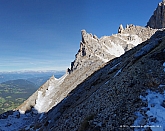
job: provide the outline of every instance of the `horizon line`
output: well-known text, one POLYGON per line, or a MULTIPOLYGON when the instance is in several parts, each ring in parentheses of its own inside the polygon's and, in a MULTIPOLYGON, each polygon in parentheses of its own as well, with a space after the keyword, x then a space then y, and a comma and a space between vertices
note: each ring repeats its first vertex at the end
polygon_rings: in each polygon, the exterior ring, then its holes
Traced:
POLYGON ((41 70, 43 69, 39 70, 20 70, 6 71, 0 71, 0 73, 8 73, 21 72, 66 72, 66 70, 50 70, 52 69, 48 70, 50 69, 44 70, 45 69, 41 70))

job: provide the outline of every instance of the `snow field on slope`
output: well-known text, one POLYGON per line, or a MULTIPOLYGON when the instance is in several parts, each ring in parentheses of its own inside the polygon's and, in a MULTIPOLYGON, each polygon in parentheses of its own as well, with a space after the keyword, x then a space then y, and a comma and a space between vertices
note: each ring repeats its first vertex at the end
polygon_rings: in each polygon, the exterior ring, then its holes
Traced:
POLYGON ((38 91, 38 97, 36 101, 36 105, 34 106, 36 110, 40 113, 47 112, 49 110, 51 102, 53 101, 52 99, 56 91, 58 91, 58 87, 64 80, 67 75, 66 73, 65 75, 64 75, 60 78, 59 79, 53 78, 49 80, 49 83, 48 90, 46 90, 46 92, 44 96, 43 97, 43 93, 42 91, 38 91))
MULTIPOLYGON (((132 44, 132 45, 136 46, 141 43, 142 43, 142 39, 137 35, 123 34, 119 34, 122 36, 118 37, 119 38, 124 41, 128 44, 132 44), (134 38, 131 40, 127 40, 121 37, 123 36, 127 36, 125 37, 134 38)), ((115 35, 115 37, 116 37, 116 36, 115 35)))
POLYGON ((125 53, 125 52, 121 45, 117 44, 116 45, 113 41, 109 40, 109 42, 111 46, 112 47, 110 47, 103 43, 103 45, 107 48, 104 48, 107 53, 111 53, 110 54, 115 56, 118 57, 125 53))
POLYGON ((0 131, 16 131, 22 127, 26 126, 27 125, 32 122, 35 118, 35 116, 33 116, 29 113, 25 114, 21 114, 19 111, 15 111, 14 113, 13 111, 13 115, 9 115, 6 119, 0 119, 0 131))
POLYGON ((139 117, 135 120, 134 125, 135 126, 142 126, 142 128, 138 128, 134 130, 137 131, 138 131, 142 130, 147 127, 150 127, 152 131, 164 131, 165 129, 165 92, 164 90, 164 94, 162 94, 148 90, 146 91, 148 94, 148 95, 144 97, 142 96, 139 97, 143 100, 141 101, 147 101, 148 105, 147 107, 143 107, 142 110, 146 110, 147 111, 146 114, 148 116, 147 123, 146 125, 141 125, 142 121, 144 120, 144 116, 139 112, 136 112, 136 115, 139 117))
MULTIPOLYGON (((148 95, 144 97, 145 96, 141 96, 139 97, 143 100, 141 101, 147 101, 148 105, 147 107, 143 107, 142 110, 146 110, 147 111, 146 114, 148 117, 147 121, 147 125, 144 125, 143 128, 135 128, 135 131, 142 131, 147 127, 151 127, 149 128, 153 131, 165 131, 165 90, 163 94, 158 93, 160 92, 156 92, 149 90, 148 90, 146 91, 148 95)), ((134 125, 135 126, 142 126, 140 125, 142 120, 144 120, 144 116, 139 112, 134 113, 139 117, 135 120, 134 125)), ((158 88, 162 88, 164 85, 165 87, 165 85, 161 84, 158 88)), ((165 72, 165 61, 163 64, 164 70, 165 72)))

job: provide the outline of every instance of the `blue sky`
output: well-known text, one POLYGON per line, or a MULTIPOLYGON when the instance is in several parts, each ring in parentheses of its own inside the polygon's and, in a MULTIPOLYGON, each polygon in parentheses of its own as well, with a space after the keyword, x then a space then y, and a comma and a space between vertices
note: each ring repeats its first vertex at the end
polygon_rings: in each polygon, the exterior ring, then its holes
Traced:
POLYGON ((158 4, 162 0, 137 0, 139 1, 131 0, 119 0, 115 1, 109 0, 0 0, 0 71, 32 70, 65 70, 70 66, 70 62, 74 60, 75 55, 79 48, 79 44, 81 40, 81 30, 84 29, 88 32, 96 35, 100 37, 104 35, 110 35, 116 33, 118 28, 120 24, 126 25, 127 24, 133 24, 143 26, 145 26, 148 20, 153 13, 158 4))

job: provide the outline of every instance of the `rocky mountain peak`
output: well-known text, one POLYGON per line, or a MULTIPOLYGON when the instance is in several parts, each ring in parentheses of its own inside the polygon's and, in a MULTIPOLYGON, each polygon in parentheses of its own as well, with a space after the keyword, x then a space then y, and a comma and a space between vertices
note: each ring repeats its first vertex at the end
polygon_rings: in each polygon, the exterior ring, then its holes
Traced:
POLYGON ((162 0, 162 3, 165 4, 165 0, 162 0))
POLYGON ((82 42, 85 42, 86 32, 86 30, 81 30, 82 40, 82 42))
POLYGON ((90 34, 86 32, 87 31, 83 29, 82 31, 81 29, 82 41, 80 42, 85 43, 89 43, 87 42, 91 39, 93 39, 97 40, 99 38, 95 35, 92 35, 90 32, 90 34))
POLYGON ((151 17, 148 22, 147 25, 148 26, 152 28, 157 29, 165 28, 165 0, 163 0, 163 1, 159 3, 156 9, 151 17))
POLYGON ((95 62, 96 63, 97 61, 97 65, 98 67, 102 65, 112 59, 120 56, 135 46, 151 37, 155 32, 156 31, 155 29, 140 27, 141 26, 136 26, 132 24, 126 25, 126 27, 122 27, 124 26, 121 24, 118 29, 118 34, 114 34, 111 36, 104 36, 100 38, 99 38, 95 35, 90 34, 92 33, 87 33, 86 30, 81 30, 82 39, 80 42, 80 47, 76 55, 75 54, 75 59, 72 63, 71 61, 71 68, 68 68, 67 72, 69 72, 69 74, 74 71, 79 69, 84 70, 87 66, 91 65, 95 62))

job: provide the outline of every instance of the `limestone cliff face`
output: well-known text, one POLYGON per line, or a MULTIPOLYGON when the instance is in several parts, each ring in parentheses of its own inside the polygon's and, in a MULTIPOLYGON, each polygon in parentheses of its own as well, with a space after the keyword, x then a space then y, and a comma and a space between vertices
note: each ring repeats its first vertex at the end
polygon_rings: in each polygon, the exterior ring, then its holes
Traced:
POLYGON ((75 59, 71 64, 71 68, 67 70, 70 72, 71 72, 77 69, 82 69, 82 68, 87 66, 88 65, 92 65, 92 63, 96 61, 100 61, 100 65, 103 63, 107 62, 112 59, 120 56, 135 46, 151 37, 155 32, 156 30, 150 28, 146 28, 138 26, 133 25, 131 24, 126 26, 125 30, 121 24, 119 28, 120 30, 122 26, 122 30, 117 34, 115 34, 111 36, 102 36, 104 37, 99 38, 95 35, 93 35, 88 33, 84 30, 83 29, 81 33, 82 35, 82 40, 80 43, 80 48, 78 52, 75 57, 75 59))
POLYGON ((156 9, 151 17, 148 22, 147 25, 148 26, 155 29, 165 28, 165 1, 164 0, 160 3, 159 3, 156 9))

